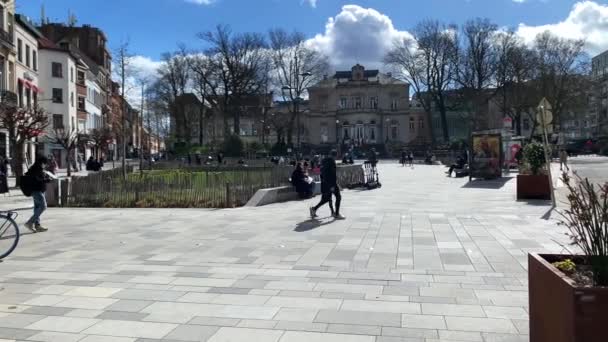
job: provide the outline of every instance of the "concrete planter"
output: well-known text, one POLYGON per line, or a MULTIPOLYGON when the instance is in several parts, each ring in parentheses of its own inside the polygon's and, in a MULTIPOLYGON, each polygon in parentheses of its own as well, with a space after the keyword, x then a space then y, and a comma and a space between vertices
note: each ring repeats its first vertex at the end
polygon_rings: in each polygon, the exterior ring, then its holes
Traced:
POLYGON ((547 175, 517 175, 517 199, 530 199, 551 200, 551 190, 549 178, 547 175))
POLYGON ((548 255, 528 254, 529 301, 530 331, 530 342, 605 342, 608 338, 606 332, 608 325, 608 288, 592 287, 579 287, 567 276, 550 263, 570 258, 576 263, 576 259, 583 261, 583 257, 575 257, 567 255, 548 255))

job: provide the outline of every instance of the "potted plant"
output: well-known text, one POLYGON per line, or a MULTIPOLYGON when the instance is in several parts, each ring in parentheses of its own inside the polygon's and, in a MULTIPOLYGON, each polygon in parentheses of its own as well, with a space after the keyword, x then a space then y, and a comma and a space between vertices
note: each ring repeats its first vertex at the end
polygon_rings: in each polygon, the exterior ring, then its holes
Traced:
POLYGON ((536 199, 551 200, 551 192, 550 181, 545 169, 546 163, 543 145, 537 142, 533 142, 525 146, 523 150, 523 162, 521 166, 521 171, 517 178, 517 199, 536 199))
POLYGON ((567 199, 570 207, 561 213, 563 218, 560 224, 568 228, 568 235, 573 245, 579 248, 580 255, 529 254, 528 262, 529 294, 530 342, 603 342, 608 340, 605 329, 608 325, 608 183, 598 188, 586 180, 581 180, 577 175, 578 185, 573 185, 573 179, 564 174, 563 179, 569 191, 567 199))

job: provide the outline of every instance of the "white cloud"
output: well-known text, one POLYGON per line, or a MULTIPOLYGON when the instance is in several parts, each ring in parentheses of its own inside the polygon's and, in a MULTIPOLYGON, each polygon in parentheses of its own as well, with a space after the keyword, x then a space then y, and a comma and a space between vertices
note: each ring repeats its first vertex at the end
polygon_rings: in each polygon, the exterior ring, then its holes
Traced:
POLYGON ((390 18, 374 9, 366 8, 356 5, 345 5, 339 14, 334 17, 329 18, 326 24, 324 33, 318 34, 307 42, 313 47, 328 55, 334 67, 341 69, 350 69, 354 64, 359 63, 370 69, 382 67, 382 60, 387 51, 391 48, 395 39, 400 39, 412 36, 406 31, 400 31, 395 28, 390 18))
POLYGON ((532 42, 537 34, 548 31, 561 37, 571 39, 586 39, 586 50, 589 54, 594 55, 598 54, 608 49, 608 16, 608 5, 599 4, 594 1, 578 1, 572 8, 566 19, 558 23, 535 26, 530 26, 523 23, 518 26, 517 33, 527 42, 532 42))
POLYGON ((525 0, 513 0, 513 2, 518 3, 523 3, 527 1, 525 0))
POLYGON ((158 69, 162 64, 162 61, 155 61, 148 57, 139 55, 137 55, 132 57, 130 61, 133 71, 138 74, 138 77, 154 78, 158 69))
POLYGON ((186 0, 184 1, 188 2, 201 5, 209 5, 215 2, 217 0, 186 0))

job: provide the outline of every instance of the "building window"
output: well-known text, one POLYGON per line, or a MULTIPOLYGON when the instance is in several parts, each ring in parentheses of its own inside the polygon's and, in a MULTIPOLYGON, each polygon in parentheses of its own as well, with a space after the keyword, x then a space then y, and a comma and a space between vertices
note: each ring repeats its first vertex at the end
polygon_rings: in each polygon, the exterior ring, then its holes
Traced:
POLYGON ((362 103, 362 101, 361 97, 355 97, 355 108, 357 109, 361 109, 362 103))
POLYGON ((63 103, 63 89, 59 88, 53 88, 52 91, 52 102, 55 103, 63 103))
POLYGON ((27 67, 30 67, 30 46, 26 44, 25 47, 26 47, 25 54, 25 63, 27 67))
POLYGON ((70 95, 70 101, 71 107, 74 107, 75 103, 74 102, 74 92, 71 92, 70 95))
POLYGON ((17 93, 18 97, 18 103, 20 107, 22 107, 24 106, 23 97, 23 84, 22 82, 18 82, 17 89, 18 89, 17 93))
POLYGON ((421 117, 419 120, 419 129, 424 129, 424 121, 421 117))
POLYGON ((529 130, 530 128, 530 123, 529 119, 524 119, 523 122, 523 129, 525 130, 529 130))
POLYGON ((17 54, 18 60, 19 62, 23 62, 23 43, 21 39, 17 39, 17 54))
POLYGON ((409 121, 409 125, 410 131, 415 131, 415 122, 414 118, 410 118, 409 121))
POLYGON ((78 71, 77 76, 77 83, 83 85, 85 84, 85 73, 82 71, 78 71))
POLYGON ((34 71, 38 71, 38 67, 37 52, 38 51, 34 50, 32 52, 32 63, 33 69, 34 71))
POLYGON ((63 77, 62 68, 62 63, 52 62, 52 76, 56 78, 61 78, 63 77))
POLYGON ((370 97, 369 101, 370 103, 370 109, 377 109, 378 105, 378 98, 376 97, 370 97))
POLYGON ((79 96, 78 99, 78 109, 81 111, 85 111, 85 98, 79 96))
POLYGON ((398 100, 397 98, 393 98, 391 101, 391 109, 392 111, 396 111, 398 108, 398 100))
POLYGON ((26 107, 31 108, 31 89, 27 89, 25 90, 26 98, 26 107))
POLYGON ((369 139, 371 143, 375 143, 376 139, 376 127, 373 125, 369 127, 369 139))
POLYGON ((74 68, 72 68, 74 67, 70 68, 70 81, 73 82, 74 82, 74 68))
POLYGON ((53 129, 60 129, 64 128, 63 121, 63 115, 61 114, 54 114, 53 117, 53 129))
POLYGON ((398 139, 398 128, 396 124, 393 124, 391 127, 391 138, 394 140, 398 139))
POLYGON ((348 105, 348 99, 346 97, 342 97, 340 100, 340 108, 342 109, 346 109, 348 105))

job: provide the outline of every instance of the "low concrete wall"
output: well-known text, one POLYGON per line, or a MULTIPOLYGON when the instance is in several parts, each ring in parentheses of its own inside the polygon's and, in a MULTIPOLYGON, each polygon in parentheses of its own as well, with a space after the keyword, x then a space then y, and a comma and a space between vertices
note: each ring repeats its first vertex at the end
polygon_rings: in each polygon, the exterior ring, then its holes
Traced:
MULTIPOLYGON (((280 187, 262 189, 258 190, 245 206, 250 207, 256 207, 276 203, 298 200, 299 198, 293 186, 284 186, 280 187)), ((315 186, 313 190, 313 195, 320 194, 320 183, 315 181, 315 186)))

